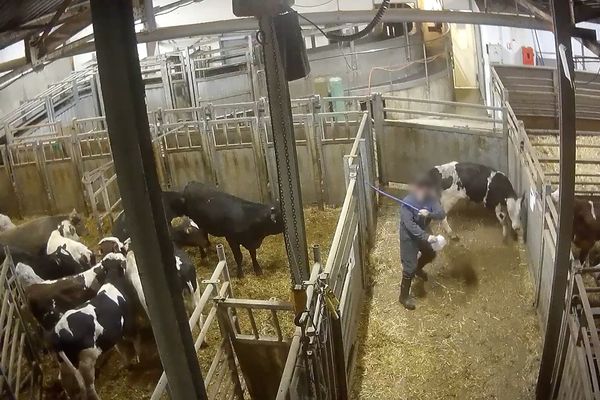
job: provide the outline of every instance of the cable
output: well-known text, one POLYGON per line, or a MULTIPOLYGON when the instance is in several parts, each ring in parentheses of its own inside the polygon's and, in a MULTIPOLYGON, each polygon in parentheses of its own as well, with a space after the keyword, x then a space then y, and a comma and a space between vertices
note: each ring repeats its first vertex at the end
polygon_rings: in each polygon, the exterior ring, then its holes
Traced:
POLYGON ((339 35, 332 32, 326 33, 319 27, 313 22, 309 19, 291 8, 288 10, 297 14, 301 18, 313 25, 316 28, 325 36, 330 40, 334 40, 347 42, 354 41, 363 37, 370 33, 374 28, 381 20, 385 12, 388 8, 391 0, 383 0, 375 16, 367 26, 359 31, 353 34, 347 35, 339 35))
POLYGON ((585 86, 589 84, 593 83, 597 80, 600 75, 600 67, 599 67, 596 73, 593 78, 586 82, 582 83, 583 86, 585 86))

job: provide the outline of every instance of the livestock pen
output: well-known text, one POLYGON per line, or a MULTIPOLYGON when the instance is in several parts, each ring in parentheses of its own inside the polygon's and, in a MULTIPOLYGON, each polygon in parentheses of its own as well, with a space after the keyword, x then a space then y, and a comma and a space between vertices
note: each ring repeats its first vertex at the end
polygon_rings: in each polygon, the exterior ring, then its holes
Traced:
MULTIPOLYGON (((295 329, 285 293, 287 274, 281 240, 265 243, 279 255, 270 260, 266 276, 232 283, 237 296, 223 305, 231 316, 252 313, 237 332, 235 316, 228 332, 234 350, 241 353, 257 350, 265 340, 279 348, 275 370, 283 376, 278 388, 269 388, 282 399, 320 390, 323 398, 333 397, 336 389, 363 393, 360 385, 378 386, 364 375, 376 380, 377 352, 383 327, 377 323, 378 314, 391 322, 394 315, 409 324, 397 305, 394 284, 400 272, 395 253, 395 211, 386 204, 378 211, 376 196, 368 185, 378 181, 383 185, 405 182, 432 165, 465 157, 506 171, 519 193, 526 193, 527 205, 524 211, 527 224, 524 247, 520 250, 491 245, 501 238, 493 220, 475 211, 475 217, 456 216, 459 228, 465 230, 465 243, 471 243, 479 287, 461 283, 465 273, 437 263, 433 266, 439 285, 433 287, 425 305, 432 324, 442 321, 459 324, 466 315, 492 325, 471 325, 479 328, 510 329, 530 335, 522 347, 528 372, 522 376, 525 393, 531 386, 539 348, 539 334, 529 304, 537 306, 542 333, 548 304, 556 229, 556 209, 548 195, 549 179, 523 125, 518 121, 506 99, 493 108, 462 103, 419 100, 375 94, 369 97, 323 98, 315 96, 293 102, 299 106, 293 116, 298 130, 297 141, 306 205, 315 204, 308 212, 309 243, 320 243, 324 251, 305 285, 307 292, 306 304, 295 329), (486 300, 493 305, 495 296, 506 294, 497 285, 507 285, 516 302, 513 308, 504 307, 453 317, 435 311, 445 302, 486 300), (322 212, 328 212, 327 221, 337 222, 336 230, 313 231, 322 221, 322 212), (334 101, 345 102, 348 112, 326 112, 334 101), (420 158, 410 145, 417 140, 427 149, 420 158), (374 279, 374 298, 365 297, 374 279), (271 313, 288 315, 278 317, 280 334, 271 313), (515 257, 509 267, 498 262, 515 257), (510 314, 525 324, 517 327, 510 314), (339 310, 331 302, 335 297, 339 302, 339 310), (407 108, 411 101, 420 106, 407 108)), ((161 182, 165 188, 181 188, 187 180, 198 179, 221 185, 240 196, 267 202, 273 198, 269 120, 264 101, 158 111, 150 119, 154 135, 154 149, 161 182), (251 185, 229 183, 243 164, 244 182, 257 182, 251 185)), ((105 230, 120 210, 120 198, 112 165, 104 123, 101 118, 75 122, 84 131, 47 139, 64 143, 60 149, 76 149, 79 155, 62 162, 86 161, 81 180, 72 182, 91 209, 94 223, 105 230)), ((564 399, 583 386, 591 394, 596 392, 593 324, 593 308, 584 306, 587 291, 580 278, 581 271, 573 270, 571 303, 565 337, 564 399)), ((243 383, 249 369, 239 358, 235 367, 227 363, 243 383)), ((502 347, 498 338, 491 342, 486 334, 480 339, 489 351, 502 347)), ((199 266, 199 271, 210 288, 212 270, 199 266)), ((152 390, 147 379, 137 393, 147 397, 152 390)), ((224 333, 208 323, 217 344, 224 333)), ((204 302, 206 315, 210 315, 214 302, 204 302)), ((209 356, 205 373, 216 371, 209 356)), ((196 339, 208 331, 199 327, 194 329, 196 339)), ((435 357, 435 347, 422 357, 435 357)), ((229 384, 229 395, 238 383, 229 384)), ((477 374, 472 379, 484 379, 485 375, 477 374)), ((395 343, 388 337, 383 343, 395 343)))

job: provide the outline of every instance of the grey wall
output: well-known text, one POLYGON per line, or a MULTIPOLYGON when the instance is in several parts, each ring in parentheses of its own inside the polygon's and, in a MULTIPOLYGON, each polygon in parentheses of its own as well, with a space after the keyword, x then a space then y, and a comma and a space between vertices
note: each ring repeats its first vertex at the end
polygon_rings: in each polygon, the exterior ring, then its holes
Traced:
POLYGON ((385 182, 410 182, 417 176, 435 165, 457 160, 468 160, 506 171, 506 141, 504 137, 481 133, 470 130, 445 127, 428 126, 424 124, 413 124, 397 121, 386 121, 383 134, 377 136, 381 160, 381 180, 385 182))

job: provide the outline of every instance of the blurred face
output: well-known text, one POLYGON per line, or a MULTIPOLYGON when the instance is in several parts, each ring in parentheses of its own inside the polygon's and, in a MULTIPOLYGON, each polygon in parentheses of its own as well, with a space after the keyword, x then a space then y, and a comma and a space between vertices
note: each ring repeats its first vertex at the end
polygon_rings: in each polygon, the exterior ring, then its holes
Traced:
POLYGON ((412 190, 417 200, 422 201, 428 198, 434 197, 435 194, 433 190, 429 188, 423 186, 419 186, 415 185, 412 190))

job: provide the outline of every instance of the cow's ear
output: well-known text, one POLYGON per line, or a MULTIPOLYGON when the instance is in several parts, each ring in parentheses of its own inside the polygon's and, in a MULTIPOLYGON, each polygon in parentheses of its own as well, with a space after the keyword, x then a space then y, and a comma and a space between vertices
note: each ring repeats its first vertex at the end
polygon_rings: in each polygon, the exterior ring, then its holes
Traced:
POLYGON ((192 234, 193 230, 191 226, 189 228, 188 226, 185 230, 186 234, 192 234))

